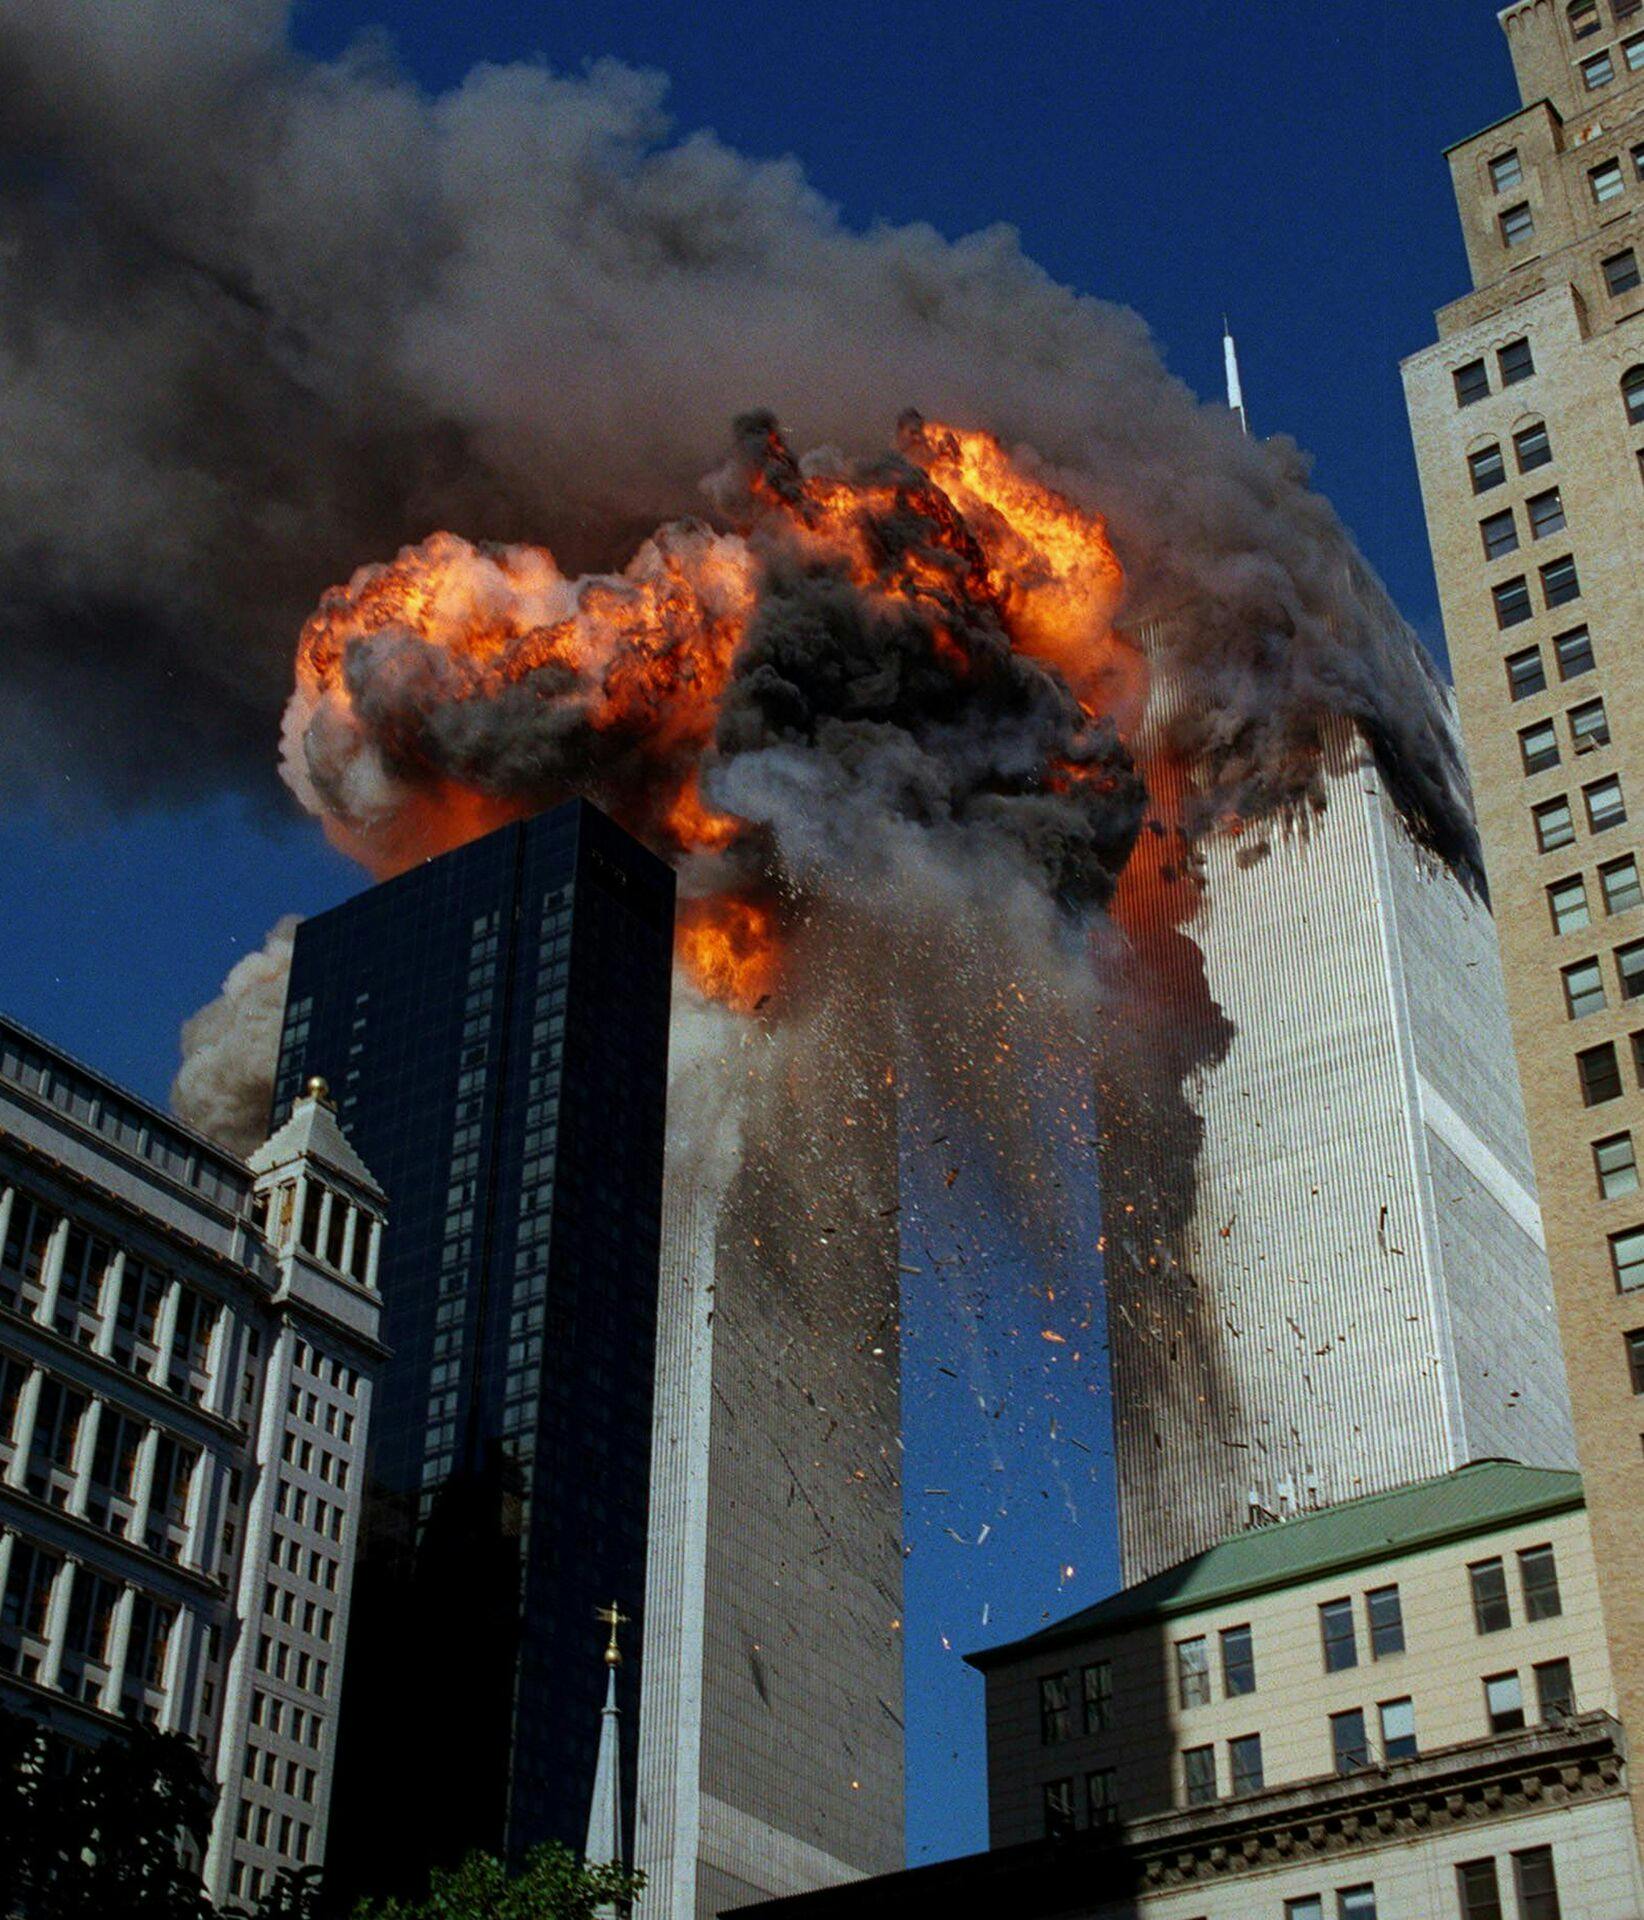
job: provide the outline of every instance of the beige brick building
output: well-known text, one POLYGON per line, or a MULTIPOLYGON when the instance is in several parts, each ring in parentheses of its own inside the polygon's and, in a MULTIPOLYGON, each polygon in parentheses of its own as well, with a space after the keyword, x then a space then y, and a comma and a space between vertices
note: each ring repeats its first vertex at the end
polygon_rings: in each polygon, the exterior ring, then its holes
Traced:
POLYGON ((1644 1115, 1644 895, 1639 866, 1644 789, 1644 362, 1644 6, 1640 0, 1532 0, 1501 12, 1523 105, 1448 153, 1475 288, 1438 314, 1438 343, 1405 362, 1405 383, 1445 623, 1496 914, 1620 1707, 1630 1728, 1644 1727, 1644 1209, 1636 1160, 1644 1115))
POLYGON ((990 1853, 749 1911, 790 1920, 916 1920, 968 1910, 1038 1920, 1614 1920, 1644 1913, 1644 1885, 1630 1819, 1625 1742, 1618 1719, 1579 1476, 1486 1460, 1412 1485, 1234 1534, 1190 1559, 1023 1640, 972 1657, 987 1679, 990 1853))

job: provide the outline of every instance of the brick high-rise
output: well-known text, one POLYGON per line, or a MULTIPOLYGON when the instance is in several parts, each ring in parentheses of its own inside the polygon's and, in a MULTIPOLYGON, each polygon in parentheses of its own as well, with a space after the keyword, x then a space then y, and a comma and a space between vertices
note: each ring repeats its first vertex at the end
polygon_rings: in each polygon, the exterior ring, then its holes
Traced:
POLYGON ((1644 1213, 1635 1140, 1644 1117, 1644 899, 1637 818, 1644 796, 1644 686, 1637 655, 1644 608, 1644 11, 1640 0, 1533 0, 1500 13, 1522 97, 1518 109, 1448 151, 1474 288, 1438 313, 1438 342, 1405 362, 1405 383, 1446 629, 1492 888, 1620 1705, 1631 1727, 1644 1726, 1644 1450, 1644 1213))

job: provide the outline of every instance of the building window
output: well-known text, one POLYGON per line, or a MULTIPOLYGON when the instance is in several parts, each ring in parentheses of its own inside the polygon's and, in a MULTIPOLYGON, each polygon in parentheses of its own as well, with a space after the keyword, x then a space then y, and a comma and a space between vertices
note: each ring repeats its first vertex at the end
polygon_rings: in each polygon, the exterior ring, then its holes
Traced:
POLYGON ((1589 926, 1591 919, 1584 878, 1578 874, 1548 886, 1546 890, 1550 913, 1555 933, 1562 934, 1582 930, 1589 926))
POLYGON ((1644 1285, 1644 1228, 1627 1230, 1610 1236, 1609 1241, 1613 1267, 1618 1287, 1621 1291, 1633 1291, 1644 1285))
POLYGON ((1571 709, 1568 716, 1574 750, 1578 753, 1587 752, 1609 743, 1610 736, 1604 704, 1602 698, 1596 698, 1571 709))
POLYGON ((1566 555, 1541 567, 1539 571, 1545 605, 1550 609, 1567 603, 1579 597, 1581 590, 1574 556, 1566 555))
POLYGON ((1083 1692, 1085 1733, 1094 1734, 1108 1730, 1112 1723, 1112 1670, 1110 1660, 1101 1660, 1084 1666, 1082 1680, 1083 1692))
POLYGON ((1535 229, 1534 218, 1529 203, 1521 201, 1503 210, 1498 217, 1502 242, 1509 249, 1525 243, 1533 237, 1535 229))
MULTIPOLYGON (((1638 35, 1622 43, 1622 51, 1627 69, 1636 72, 1644 69, 1644 35, 1638 35)), ((1636 5, 1628 4, 1626 18, 1638 10, 1636 5)), ((1618 18, 1623 17, 1618 5, 1618 18)))
POLYGON ((1575 1711, 1571 1663, 1566 1657, 1537 1664, 1533 1669, 1536 1683, 1538 1720, 1545 1724, 1565 1719, 1575 1711))
POLYGON ((1368 1883, 1341 1889, 1337 1893, 1337 1909, 1336 1920, 1376 1920, 1377 1911, 1373 1884, 1368 1883))
POLYGON ((1588 628, 1582 626, 1556 637, 1554 643, 1561 681, 1567 681, 1593 670, 1596 663, 1588 628))
POLYGON ((1526 1724, 1520 1678, 1516 1670, 1486 1677, 1483 1682, 1490 1733, 1498 1734, 1522 1729, 1526 1724))
POLYGON ((1589 171, 1588 177, 1591 194, 1595 203, 1604 204, 1620 197, 1624 194, 1625 184, 1620 161, 1613 159, 1589 171))
POLYGON ((1555 487, 1529 498, 1526 504, 1532 540, 1540 540, 1564 529, 1566 524, 1560 490, 1555 487))
POLYGON ((1184 1750, 1182 1755, 1185 1797, 1188 1805, 1205 1804, 1214 1801, 1216 1797, 1215 1751, 1213 1746, 1205 1745, 1184 1750))
POLYGON ((1612 53, 1607 49, 1580 63, 1580 70, 1586 90, 1595 91, 1610 83, 1614 76, 1612 53))
POLYGON ((1086 1777, 1088 1819, 1092 1828, 1111 1825, 1117 1817, 1116 1769, 1110 1767, 1091 1771, 1086 1777))
POLYGON ((1459 1864, 1456 1869, 1458 1898, 1461 1920, 1504 1920, 1495 1861, 1487 1858, 1459 1864))
POLYGON ((1607 1003, 1600 965, 1595 958, 1570 965, 1560 971, 1569 1019, 1580 1019, 1602 1010, 1607 1003))
POLYGON ((1549 720, 1519 731, 1522 767, 1526 775, 1534 775, 1557 766, 1560 762, 1560 752, 1554 723, 1549 720))
POLYGON ((1211 1695, 1207 1639, 1200 1636, 1176 1643, 1179 1704, 1185 1709, 1209 1703, 1211 1695))
POLYGON ((1331 1740, 1334 1770, 1339 1775, 1348 1775, 1367 1766, 1370 1759, 1366 1737, 1364 1712, 1358 1708, 1330 1715, 1331 1740))
POLYGON ((1455 369, 1453 376, 1458 405, 1463 407, 1476 403, 1489 395, 1490 390, 1487 369, 1481 357, 1455 369))
POLYGON ((1589 827, 1596 834, 1613 828, 1627 819, 1619 776, 1611 776, 1583 788, 1589 827))
POLYGON ((1320 1605, 1319 1612, 1324 1670, 1329 1673, 1349 1669, 1358 1665, 1352 1603, 1348 1597, 1320 1605))
POLYGON ((1622 377, 1621 388, 1627 418, 1630 424, 1644 424, 1644 363, 1628 368, 1622 377))
POLYGON ((1535 422, 1515 432, 1513 442, 1518 472, 1525 474, 1551 463, 1553 457, 1548 430, 1544 422, 1535 422))
POLYGON ((1494 560, 1517 550, 1519 543, 1515 514, 1510 507, 1485 518, 1480 524, 1480 533, 1486 560, 1494 560))
POLYGON ((1235 1796, 1262 1791, 1264 1783, 1261 1740, 1259 1732, 1230 1740, 1229 1745, 1230 1779, 1230 1792, 1235 1796))
POLYGON ((1220 1644, 1224 1692, 1227 1697, 1247 1696, 1257 1689, 1251 1629, 1247 1623, 1223 1630, 1220 1635, 1220 1644))
POLYGON ((1370 1591, 1365 1595, 1369 1627, 1372 1658, 1378 1660, 1398 1655, 1405 1651, 1405 1639, 1399 1586, 1394 1584, 1370 1591))
POLYGON ((1644 890, 1641 886, 1635 856, 1628 855, 1618 860, 1600 865, 1599 874, 1607 914, 1612 916, 1631 909, 1644 902, 1644 890))
POLYGON ((1515 149, 1510 149, 1488 161, 1493 192, 1499 193, 1507 191, 1522 182, 1523 175, 1519 152, 1515 149))
POLYGON ((1519 1910, 1519 1920, 1560 1920, 1560 1907, 1551 1846, 1543 1846, 1515 1852, 1511 1855, 1519 1910))
POLYGON ((1522 338, 1504 345, 1498 352, 1498 365, 1503 387, 1518 383, 1533 376, 1535 372, 1532 350, 1528 340, 1522 338))
POLYGON ((1507 629, 1531 618, 1534 611, 1526 577, 1521 575, 1498 584, 1491 590, 1498 628, 1507 629))
POLYGON ((1070 1777, 1046 1782, 1043 1787, 1043 1805, 1045 1833, 1047 1838, 1057 1838, 1073 1833, 1076 1827, 1073 1796, 1073 1782, 1070 1777))
POLYGON ((1383 1758, 1387 1761, 1413 1757, 1417 1751, 1412 1700, 1408 1697, 1380 1703, 1378 1710, 1379 1715, 1383 1758))
POLYGON ((1572 0, 1567 10, 1571 34, 1574 39, 1588 37, 1601 31, 1602 23, 1597 0, 1572 0))
POLYGON ((1634 1143, 1630 1132, 1622 1132, 1594 1142, 1592 1148, 1599 1191, 1602 1198, 1620 1197, 1638 1191, 1639 1181, 1634 1143))
POLYGON ((1045 1745, 1058 1743, 1069 1738, 1071 1734, 1071 1719, 1066 1674, 1042 1677, 1039 1682, 1041 1743, 1045 1745))
POLYGON ((1479 494, 1505 483, 1506 475, 1504 458, 1500 443, 1493 443, 1468 455, 1468 466, 1474 494, 1479 494))
POLYGON ((1548 683, 1540 649, 1533 647, 1508 656, 1505 661, 1510 697, 1515 702, 1535 695, 1545 690, 1548 683))
POLYGON ((1644 996, 1644 942, 1634 942, 1614 950, 1621 995, 1624 1001, 1644 996))
POLYGON ((1641 275, 1635 251, 1630 247, 1604 259, 1601 264, 1607 290, 1612 297, 1617 297, 1639 287, 1641 275))
POLYGON ((1569 800, 1562 796, 1534 807, 1532 816, 1539 850, 1543 852, 1557 850, 1573 844, 1575 835, 1569 800))
POLYGON ((1316 1894, 1286 1900, 1284 1910, 1285 1920, 1324 1920, 1322 1898, 1316 1894))
POLYGON ((1481 1635, 1511 1628, 1512 1622, 1503 1562, 1499 1556, 1469 1565, 1468 1569, 1476 1630, 1481 1635))
POLYGON ((1619 1097, 1622 1090, 1620 1072, 1614 1044, 1609 1041, 1577 1053, 1578 1073, 1584 1106, 1591 1107, 1619 1097))

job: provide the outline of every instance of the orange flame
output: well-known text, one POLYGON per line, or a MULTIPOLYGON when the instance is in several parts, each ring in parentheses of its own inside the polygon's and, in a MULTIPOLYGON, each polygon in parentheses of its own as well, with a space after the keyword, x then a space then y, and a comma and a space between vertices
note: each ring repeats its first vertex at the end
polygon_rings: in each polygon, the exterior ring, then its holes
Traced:
MULTIPOLYGON (((1101 518, 1023 467, 992 435, 909 420, 902 439, 905 460, 864 474, 805 471, 772 431, 766 462, 747 477, 757 521, 747 537, 687 521, 663 527, 620 573, 568 579, 543 547, 478 545, 441 531, 327 593, 302 631, 286 740, 288 778, 325 819, 332 840, 380 875, 396 872, 562 797, 526 776, 513 789, 472 739, 465 712, 501 700, 538 705, 557 739, 584 740, 582 789, 662 852, 719 857, 707 883, 723 889, 681 906, 677 950, 688 976, 709 996, 750 1011, 776 990, 781 970, 781 923, 768 897, 750 898, 735 875, 748 824, 703 800, 698 768, 711 749, 734 658, 753 621, 767 549, 774 540, 799 564, 841 569, 871 603, 916 611, 935 660, 960 684, 977 667, 964 638, 970 609, 986 612, 1014 647, 1061 674, 1088 716, 1112 714, 1124 728, 1140 708, 1146 669, 1113 625, 1125 581, 1101 518), (323 793, 314 784, 315 743, 331 771, 323 793), (600 767, 621 763, 624 783, 602 786, 600 767), (894 529, 912 524, 919 536, 898 542, 894 529), (368 679, 370 713, 355 704, 368 679)), ((1060 763, 1045 774, 1052 789, 1101 773, 1060 763)))

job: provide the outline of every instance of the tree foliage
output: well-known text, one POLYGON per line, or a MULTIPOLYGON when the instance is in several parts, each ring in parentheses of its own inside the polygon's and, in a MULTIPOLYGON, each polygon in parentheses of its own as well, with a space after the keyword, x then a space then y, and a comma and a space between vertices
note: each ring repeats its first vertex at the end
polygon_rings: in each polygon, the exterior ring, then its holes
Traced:
POLYGON ((591 1920, 604 1907, 628 1914, 643 1887, 643 1875, 620 1867, 586 1865, 562 1844, 552 1843, 533 1849, 519 1874, 511 1877, 504 1863, 490 1854, 473 1853, 457 1869, 433 1873, 427 1897, 419 1901, 364 1902, 356 1908, 351 1920, 591 1920))

